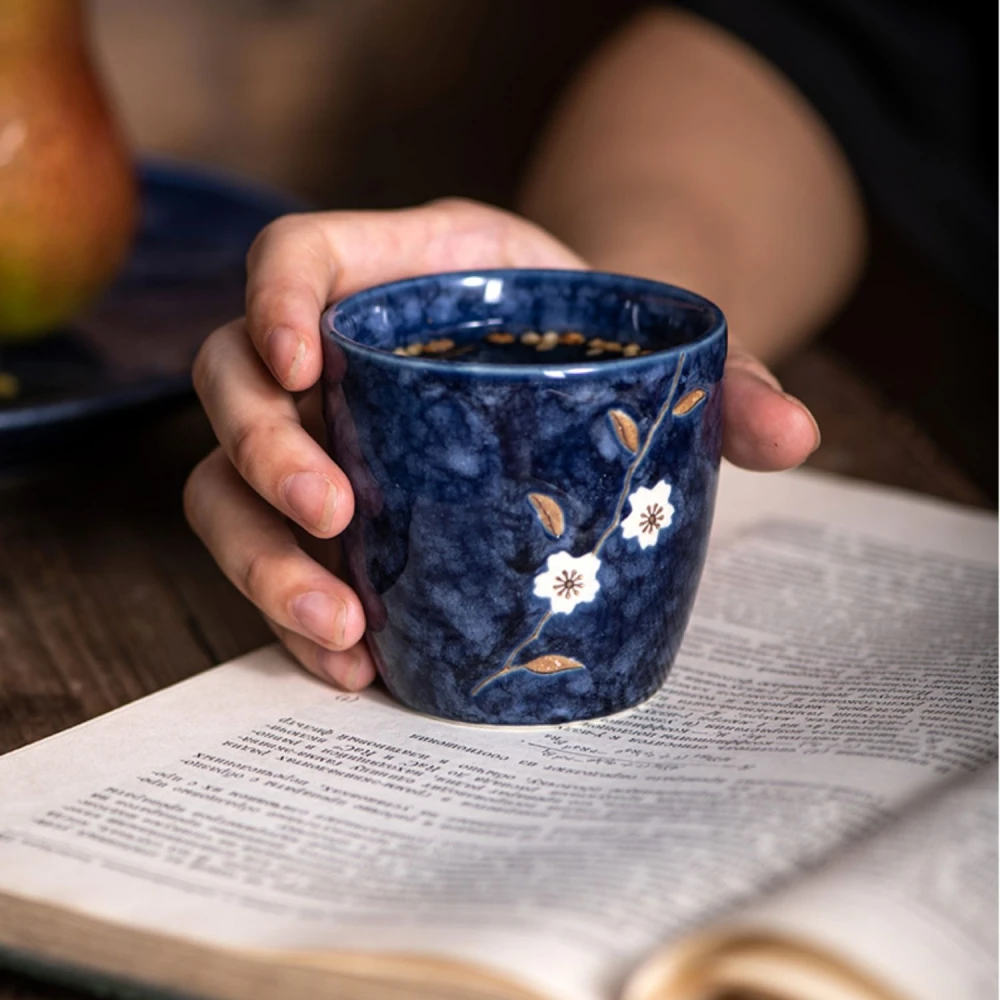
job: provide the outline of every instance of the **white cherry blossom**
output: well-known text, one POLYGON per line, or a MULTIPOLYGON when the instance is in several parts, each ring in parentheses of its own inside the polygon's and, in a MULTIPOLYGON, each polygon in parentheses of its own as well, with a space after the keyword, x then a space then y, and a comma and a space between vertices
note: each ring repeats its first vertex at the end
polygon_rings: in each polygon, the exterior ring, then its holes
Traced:
POLYGON ((659 532, 670 525, 674 514, 674 508, 670 503, 671 486, 663 480, 651 488, 639 487, 629 497, 630 513, 621 524, 624 538, 637 538, 640 546, 644 548, 655 545, 658 539, 659 532))
POLYGON ((558 551, 549 556, 545 570, 536 577, 534 583, 534 595, 550 600, 552 613, 571 613, 578 604, 592 601, 600 589, 597 576, 601 563, 599 558, 591 552, 575 558, 566 551, 558 551))

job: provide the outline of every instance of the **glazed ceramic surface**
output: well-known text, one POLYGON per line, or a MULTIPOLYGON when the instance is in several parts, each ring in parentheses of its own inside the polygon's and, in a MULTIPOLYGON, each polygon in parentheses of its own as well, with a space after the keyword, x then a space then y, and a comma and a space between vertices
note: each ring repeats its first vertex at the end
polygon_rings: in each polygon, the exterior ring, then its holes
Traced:
POLYGON ((635 278, 585 271, 499 270, 415 278, 374 288, 345 299, 324 314, 324 401, 331 453, 353 482, 357 512, 343 539, 352 582, 366 609, 370 642, 381 676, 395 698, 419 712, 472 723, 547 724, 603 716, 637 704, 655 692, 666 678, 685 629, 702 568, 714 504, 722 435, 722 375, 726 349, 726 322, 714 304, 683 290, 635 278), (480 340, 485 331, 576 331, 654 350, 646 356, 560 365, 546 364, 543 351, 532 364, 482 364, 395 355, 393 349, 445 336, 459 344, 480 340))

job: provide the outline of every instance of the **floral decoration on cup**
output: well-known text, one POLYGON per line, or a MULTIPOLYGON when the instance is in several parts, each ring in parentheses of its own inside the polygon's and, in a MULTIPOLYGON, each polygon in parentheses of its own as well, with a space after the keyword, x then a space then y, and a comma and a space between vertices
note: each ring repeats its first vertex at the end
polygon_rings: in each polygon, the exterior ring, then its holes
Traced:
MULTIPOLYGON (((549 602, 549 607, 528 637, 513 649, 502 666, 477 684, 470 693, 474 696, 503 676, 520 671, 548 675, 586 668, 584 663, 568 655, 548 654, 520 663, 515 662, 523 650, 537 639, 554 614, 572 614, 579 605, 593 603, 601 590, 598 574, 602 565, 599 555, 608 538, 620 527, 624 538, 637 540, 640 549, 652 548, 672 523, 675 509, 671 501, 672 485, 662 479, 651 487, 639 487, 630 493, 633 478, 667 416, 684 417, 707 399, 707 390, 695 388, 673 403, 685 358, 681 354, 667 395, 643 442, 635 420, 623 410, 611 409, 607 416, 618 442, 633 457, 626 470, 616 507, 609 524, 591 551, 576 557, 566 550, 553 551, 547 558, 544 569, 535 576, 533 593, 549 602), (626 502, 630 505, 628 517, 622 517, 626 502)), ((545 494, 535 492, 528 495, 528 500, 547 535, 558 541, 565 529, 565 515, 557 500, 545 494)))
POLYGON ((597 577, 601 562, 593 552, 575 558, 566 551, 558 551, 549 556, 545 570, 535 578, 534 595, 550 600, 552 614, 571 613, 579 603, 590 603, 596 596, 600 588, 597 577))
POLYGON ((661 480, 653 488, 639 487, 629 498, 631 514, 621 523, 623 538, 637 539, 641 548, 653 547, 657 542, 660 531, 670 526, 674 512, 674 508, 669 501, 671 492, 671 485, 661 480))

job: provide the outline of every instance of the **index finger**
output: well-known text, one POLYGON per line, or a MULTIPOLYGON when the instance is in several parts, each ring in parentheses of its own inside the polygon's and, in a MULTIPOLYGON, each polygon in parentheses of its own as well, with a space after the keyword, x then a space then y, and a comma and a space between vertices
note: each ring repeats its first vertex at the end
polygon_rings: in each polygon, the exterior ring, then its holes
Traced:
POLYGON ((318 380, 321 363, 318 324, 320 314, 333 293, 338 268, 327 252, 325 236, 310 216, 290 215, 271 223, 256 238, 247 257, 246 329, 257 352, 279 382, 290 391, 305 390, 318 380))
POLYGON ((322 365, 318 319, 323 309, 336 299, 378 283, 434 271, 494 266, 581 267, 583 262, 557 240, 525 220, 494 208, 455 200, 389 212, 336 212, 285 216, 266 227, 254 243, 248 257, 247 328, 253 344, 278 381, 289 391, 305 390, 318 380, 322 365))

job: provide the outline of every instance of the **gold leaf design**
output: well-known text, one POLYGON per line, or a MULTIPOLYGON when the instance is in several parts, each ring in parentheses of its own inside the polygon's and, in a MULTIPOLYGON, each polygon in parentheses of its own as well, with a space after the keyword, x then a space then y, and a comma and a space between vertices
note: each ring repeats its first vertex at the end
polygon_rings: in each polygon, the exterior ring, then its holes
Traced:
POLYGON ((639 447, 639 432, 635 421, 627 414, 620 410, 610 410, 609 416, 616 435, 623 446, 631 452, 636 453, 639 447))
POLYGON ((683 416, 690 412, 706 398, 707 394, 705 390, 698 388, 689 392, 680 399, 673 407, 672 412, 675 416, 683 416))
POLYGON ((563 534, 565 527, 564 515, 561 506, 551 497, 541 493, 530 493, 528 498, 546 532, 553 537, 558 538, 563 534))
POLYGON ((526 663, 517 665, 522 669, 538 674, 553 674, 566 671, 583 668, 584 664, 570 658, 559 655, 550 654, 538 657, 526 663))

